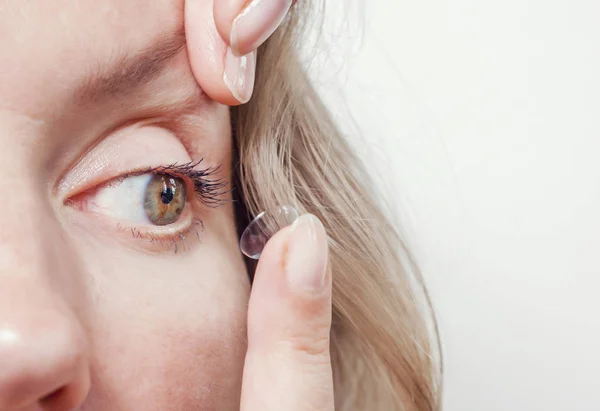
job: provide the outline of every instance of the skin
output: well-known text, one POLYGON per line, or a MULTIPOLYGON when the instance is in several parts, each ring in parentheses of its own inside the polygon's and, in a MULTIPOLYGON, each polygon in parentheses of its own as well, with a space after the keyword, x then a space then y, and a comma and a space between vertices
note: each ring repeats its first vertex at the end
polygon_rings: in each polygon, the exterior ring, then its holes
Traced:
POLYGON ((221 79, 204 91, 202 84, 219 77, 221 54, 227 47, 213 18, 213 1, 197 0, 191 9, 183 1, 5 0, 0 6, 0 188, 4 196, 0 213, 0 411, 67 410, 257 410, 333 410, 329 338, 331 315, 331 278, 327 267, 327 240, 322 225, 313 216, 303 216, 293 228, 284 229, 269 242, 259 263, 252 292, 238 244, 231 203, 210 208, 192 194, 179 222, 170 227, 157 227, 132 218, 139 209, 111 194, 131 171, 203 159, 201 167, 221 167, 211 178, 228 180, 232 153, 228 105, 237 104, 221 79), (186 29, 188 40, 136 85, 97 81, 119 72, 142 52, 186 29), (191 19, 217 35, 210 40, 189 37, 191 19), (188 54, 189 45, 205 40, 203 46, 188 54))
MULTIPOLYGON (((191 67, 201 88, 214 100, 231 106, 246 102, 238 100, 223 80, 223 74, 225 70, 224 57, 228 48, 232 48, 235 55, 249 55, 256 51, 251 46, 257 47, 262 44, 259 39, 265 39, 277 28, 278 12, 265 14, 262 26, 266 31, 262 33, 258 32, 249 33, 248 37, 240 36, 235 36, 237 40, 235 45, 231 45, 232 35, 232 30, 238 16, 243 15, 247 6, 254 6, 258 3, 273 3, 271 10, 286 11, 290 4, 294 5, 295 1, 279 0, 220 0, 216 1, 186 0, 185 11, 186 33, 188 40, 188 47, 191 67), (213 59, 205 59, 207 49, 217 56, 213 59)), ((255 78, 251 75, 246 81, 253 82, 255 78)))

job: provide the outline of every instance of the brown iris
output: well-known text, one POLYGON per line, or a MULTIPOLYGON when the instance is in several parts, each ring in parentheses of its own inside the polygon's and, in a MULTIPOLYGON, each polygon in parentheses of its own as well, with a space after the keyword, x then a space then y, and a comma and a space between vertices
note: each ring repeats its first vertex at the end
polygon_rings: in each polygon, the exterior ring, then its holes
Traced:
POLYGON ((167 225, 176 222, 181 214, 185 205, 186 199, 186 191, 185 182, 180 178, 164 174, 157 174, 153 176, 146 189, 144 200, 144 207, 147 215, 152 222, 157 225, 167 225))

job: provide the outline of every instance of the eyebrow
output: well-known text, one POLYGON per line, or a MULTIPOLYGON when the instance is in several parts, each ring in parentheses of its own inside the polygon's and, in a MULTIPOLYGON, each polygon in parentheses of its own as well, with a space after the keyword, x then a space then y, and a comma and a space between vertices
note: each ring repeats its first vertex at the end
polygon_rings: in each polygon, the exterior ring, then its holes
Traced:
POLYGON ((172 59, 180 53, 186 46, 185 31, 181 28, 175 32, 162 36, 152 44, 140 52, 132 56, 127 54, 120 57, 107 66, 102 64, 99 70, 88 75, 75 93, 77 103, 84 104, 94 102, 125 95, 134 89, 138 88, 156 78, 164 71, 172 59))

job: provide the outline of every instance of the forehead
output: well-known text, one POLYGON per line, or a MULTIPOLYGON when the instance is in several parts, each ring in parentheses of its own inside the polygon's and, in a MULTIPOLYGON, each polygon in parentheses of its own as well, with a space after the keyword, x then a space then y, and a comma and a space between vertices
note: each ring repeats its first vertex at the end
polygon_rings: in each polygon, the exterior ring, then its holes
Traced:
POLYGON ((29 109, 34 112, 47 104, 49 99, 54 97, 58 100, 73 85, 85 75, 98 69, 104 62, 131 54, 144 48, 163 33, 171 33, 181 29, 183 22, 183 0, 0 0, 0 82, 0 109, 29 109))

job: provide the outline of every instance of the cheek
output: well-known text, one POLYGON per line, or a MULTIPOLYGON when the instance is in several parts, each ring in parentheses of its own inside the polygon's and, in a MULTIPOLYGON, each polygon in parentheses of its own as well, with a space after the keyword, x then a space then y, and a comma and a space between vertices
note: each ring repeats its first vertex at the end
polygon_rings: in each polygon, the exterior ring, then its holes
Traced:
MULTIPOLYGON (((153 376, 140 398, 148 398, 148 393, 156 396, 157 389, 162 391, 161 400, 165 400, 165 405, 162 409, 167 409, 167 405, 179 404, 177 409, 190 409, 191 403, 197 403, 204 410, 236 410, 239 406, 239 394, 241 390, 241 376, 246 346, 245 339, 245 312, 236 312, 229 306, 228 315, 205 311, 211 320, 195 318, 202 324, 183 323, 164 327, 159 337, 154 341, 152 351, 147 353, 154 360, 145 365, 147 375, 153 376), (161 387, 157 388, 157 381, 161 387)), ((222 309, 226 308, 223 303, 222 309)))
MULTIPOLYGON (((97 277, 96 288, 99 297, 95 318, 91 319, 94 362, 92 390, 89 399, 90 409, 105 407, 112 410, 152 409, 238 410, 242 370, 246 346, 246 311, 249 288, 246 272, 238 251, 207 242, 191 255, 176 257, 163 257, 163 262, 136 259, 135 271, 115 278, 114 274, 97 277)), ((123 265, 133 268, 133 264, 123 261, 123 265)))

